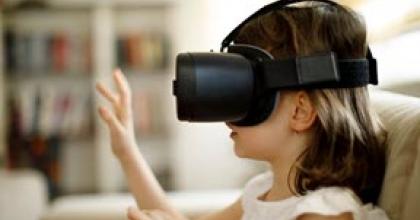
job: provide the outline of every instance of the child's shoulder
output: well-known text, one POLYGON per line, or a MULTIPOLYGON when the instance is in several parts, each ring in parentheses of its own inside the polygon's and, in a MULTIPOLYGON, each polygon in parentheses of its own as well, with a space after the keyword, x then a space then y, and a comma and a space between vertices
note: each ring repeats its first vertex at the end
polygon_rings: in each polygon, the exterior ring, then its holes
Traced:
POLYGON ((300 201, 296 208, 296 212, 302 212, 302 213, 314 210, 318 210, 319 214, 330 215, 338 215, 345 212, 350 212, 354 213, 359 212, 363 205, 358 197, 354 194, 352 190, 342 187, 324 187, 316 190, 310 191, 304 195, 300 196, 300 201))

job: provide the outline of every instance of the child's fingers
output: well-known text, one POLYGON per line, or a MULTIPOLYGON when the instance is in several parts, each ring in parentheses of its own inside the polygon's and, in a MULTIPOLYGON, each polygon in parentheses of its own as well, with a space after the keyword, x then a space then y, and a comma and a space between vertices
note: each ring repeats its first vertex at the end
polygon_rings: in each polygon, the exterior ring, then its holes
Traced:
POLYGON ((118 106, 118 99, 116 95, 112 94, 112 92, 106 88, 103 84, 99 83, 96 84, 96 89, 109 101, 115 106, 118 106))
POLYGON ((120 69, 116 69, 114 73, 114 79, 117 86, 118 92, 119 90, 121 105, 121 110, 119 113, 120 118, 125 124, 129 122, 131 117, 131 108, 130 104, 131 100, 131 93, 129 85, 124 75, 121 71, 120 69))
POLYGON ((148 215, 142 212, 136 208, 132 207, 129 207, 127 211, 127 217, 131 220, 152 220, 151 218, 147 216, 148 215))
POLYGON ((108 110, 103 107, 99 107, 99 109, 98 110, 101 117, 108 125, 111 129, 120 129, 121 127, 120 123, 114 114, 111 114, 108 110))
POLYGON ((131 97, 130 90, 128 83, 125 77, 119 68, 114 71, 114 79, 116 83, 121 99, 123 105, 127 106, 129 102, 131 97))

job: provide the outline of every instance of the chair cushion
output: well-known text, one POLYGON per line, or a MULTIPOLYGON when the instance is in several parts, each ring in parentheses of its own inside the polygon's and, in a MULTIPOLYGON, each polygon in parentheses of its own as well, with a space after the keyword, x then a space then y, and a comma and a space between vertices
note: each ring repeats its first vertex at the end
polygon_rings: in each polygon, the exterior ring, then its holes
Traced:
POLYGON ((399 219, 403 220, 416 219, 420 216, 420 159, 419 155, 420 147, 420 99, 388 92, 378 91, 371 93, 372 104, 382 120, 388 132, 387 149, 387 164, 382 191, 379 201, 379 205, 386 210, 391 219, 399 219))

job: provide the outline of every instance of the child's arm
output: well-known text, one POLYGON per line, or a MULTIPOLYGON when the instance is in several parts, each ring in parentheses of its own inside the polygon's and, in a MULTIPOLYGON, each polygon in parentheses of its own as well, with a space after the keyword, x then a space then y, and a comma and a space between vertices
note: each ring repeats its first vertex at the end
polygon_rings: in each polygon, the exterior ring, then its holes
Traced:
MULTIPOLYGON (((131 92, 126 79, 120 70, 116 70, 113 75, 113 78, 117 87, 118 93, 114 94, 100 83, 97 84, 97 89, 113 106, 114 111, 112 113, 104 107, 99 107, 99 113, 101 117, 107 124, 110 132, 112 150, 115 156, 118 158, 125 173, 130 190, 133 194, 136 200, 138 207, 145 210, 160 210, 154 215, 159 215, 160 212, 170 216, 170 220, 185 220, 185 217, 171 206, 163 190, 156 179, 152 171, 141 153, 138 149, 135 139, 131 103, 131 92)), ((240 204, 240 199, 232 205, 219 212, 218 212, 199 219, 204 220, 232 220, 239 219, 242 214, 242 210, 240 204)), ((129 219, 142 219, 133 217, 129 219)), ((145 216, 141 214, 139 216, 145 216)))
POLYGON ((100 83, 97 84, 97 89, 113 106, 114 111, 112 112, 103 107, 99 107, 99 113, 101 117, 107 124, 110 132, 112 150, 115 156, 118 158, 125 173, 129 187, 135 198, 138 206, 144 209, 157 209, 165 211, 178 219, 185 218, 171 206, 166 198, 163 190, 159 184, 146 161, 138 149, 136 144, 133 123, 131 103, 131 92, 127 81, 119 69, 113 73, 113 78, 117 87, 118 93, 114 94, 100 83))

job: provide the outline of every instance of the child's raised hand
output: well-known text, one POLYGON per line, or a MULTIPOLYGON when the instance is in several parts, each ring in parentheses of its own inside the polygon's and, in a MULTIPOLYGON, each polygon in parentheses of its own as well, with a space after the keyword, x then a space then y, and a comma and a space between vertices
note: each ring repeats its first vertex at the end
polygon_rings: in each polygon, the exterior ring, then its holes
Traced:
POLYGON ((97 83, 96 88, 113 106, 113 112, 102 106, 98 110, 101 117, 107 124, 110 132, 112 149, 114 154, 119 158, 132 154, 133 152, 137 150, 134 132, 131 102, 131 91, 127 81, 121 70, 118 69, 113 72, 113 79, 118 91, 116 94, 111 91, 101 83, 97 83))

